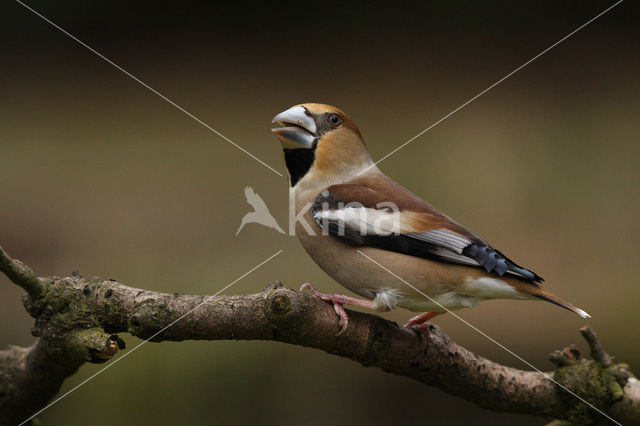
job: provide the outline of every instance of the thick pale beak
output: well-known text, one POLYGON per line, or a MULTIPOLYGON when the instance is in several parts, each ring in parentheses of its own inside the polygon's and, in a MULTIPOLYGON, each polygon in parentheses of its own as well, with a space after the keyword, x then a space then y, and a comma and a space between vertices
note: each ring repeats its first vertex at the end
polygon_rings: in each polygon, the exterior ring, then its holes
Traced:
POLYGON ((279 126, 270 130, 278 137, 285 149, 297 149, 304 148, 308 149, 312 147, 316 137, 316 125, 314 119, 306 113, 306 109, 301 106, 295 106, 277 115, 271 121, 279 126))

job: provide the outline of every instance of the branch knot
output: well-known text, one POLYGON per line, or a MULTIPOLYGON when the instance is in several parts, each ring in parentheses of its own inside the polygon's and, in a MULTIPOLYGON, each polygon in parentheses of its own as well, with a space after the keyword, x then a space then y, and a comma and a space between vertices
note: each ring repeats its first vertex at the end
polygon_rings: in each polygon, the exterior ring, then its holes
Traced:
MULTIPOLYGON (((629 378, 628 367, 623 364, 611 364, 611 357, 605 353, 591 328, 585 327, 581 330, 590 347, 593 359, 591 360, 582 357, 578 348, 572 345, 560 351, 554 351, 550 356, 551 361, 558 367, 554 374, 555 380, 580 397, 602 410, 606 412, 617 402, 625 397, 624 388, 629 378)), ((564 389, 557 387, 557 395, 566 407, 566 415, 562 416, 573 424, 588 425, 601 424, 604 417, 564 389)))

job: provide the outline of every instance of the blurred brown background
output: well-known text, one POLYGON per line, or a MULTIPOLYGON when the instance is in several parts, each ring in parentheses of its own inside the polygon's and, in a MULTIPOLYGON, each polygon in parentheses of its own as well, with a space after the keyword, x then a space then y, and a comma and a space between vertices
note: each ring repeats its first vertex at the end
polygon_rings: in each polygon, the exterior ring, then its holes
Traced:
MULTIPOLYGON (((306 255, 296 239, 253 224, 234 236, 241 219, 249 210, 242 190, 249 184, 263 197, 282 226, 287 226, 287 181, 265 168, 15 2, 0 5, 3 57, 0 73, 0 245, 42 274, 68 275, 75 268, 86 276, 114 277, 130 285, 157 290, 212 294, 281 248, 284 253, 225 292, 235 294, 258 291, 277 278, 292 288, 309 281, 324 291, 341 291, 306 255)), ((313 100, 342 107, 358 124, 376 160, 614 3, 602 1, 532 2, 434 2, 423 4, 342 5, 336 2, 302 2, 259 9, 249 4, 213 6, 189 2, 61 1, 29 1, 29 5, 281 172, 285 172, 278 141, 268 132, 272 116, 292 105, 313 100)), ((640 372, 637 323, 640 296, 638 255, 640 194, 638 190, 640 62, 637 10, 627 1, 380 164, 382 170, 545 278, 549 288, 588 311, 607 350, 640 372)), ((187 342, 147 344, 42 414, 42 424, 338 424, 543 424, 545 419, 490 412, 420 384, 309 349, 264 342, 187 342)), ((584 348, 577 329, 586 322, 552 304, 494 300, 459 314, 543 370, 551 367, 546 354, 573 342, 584 348)), ((0 280, 0 346, 31 344, 31 320, 20 304, 21 291, 2 276, 0 280)), ((435 319, 455 341, 495 361, 524 368, 518 361, 451 316, 435 319)), ((60 391, 69 390, 103 366, 85 365, 60 391)), ((402 323, 412 313, 400 310, 383 316, 402 323)), ((129 349, 141 341, 125 335, 129 349)))

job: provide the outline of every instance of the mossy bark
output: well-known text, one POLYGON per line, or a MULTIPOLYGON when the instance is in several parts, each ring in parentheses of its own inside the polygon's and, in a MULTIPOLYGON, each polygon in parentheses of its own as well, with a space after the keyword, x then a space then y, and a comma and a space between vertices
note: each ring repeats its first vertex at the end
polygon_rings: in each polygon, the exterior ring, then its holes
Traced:
POLYGON ((607 365, 600 360, 592 361, 581 359, 578 349, 569 347, 552 355, 557 371, 545 373, 525 371, 500 365, 477 355, 456 344, 437 326, 431 325, 428 337, 376 316, 351 311, 349 326, 344 334, 337 336, 338 318, 330 305, 277 283, 270 285, 261 293, 236 296, 212 296, 169 294, 133 288, 111 279, 84 278, 79 275, 34 279, 35 275, 23 265, 18 267, 0 248, 0 269, 29 292, 24 299, 25 308, 36 319, 31 333, 39 339, 29 348, 12 347, 0 352, 0 424, 11 424, 25 420, 47 404, 57 392, 65 378, 75 373, 83 362, 106 362, 125 346, 118 333, 127 333, 156 342, 167 341, 235 339, 250 340, 271 340, 320 349, 394 374, 405 376, 436 387, 492 410, 536 415, 567 420, 577 424, 599 424, 608 419, 546 378, 551 377, 610 416, 633 423, 640 423, 640 385, 623 364, 607 365))

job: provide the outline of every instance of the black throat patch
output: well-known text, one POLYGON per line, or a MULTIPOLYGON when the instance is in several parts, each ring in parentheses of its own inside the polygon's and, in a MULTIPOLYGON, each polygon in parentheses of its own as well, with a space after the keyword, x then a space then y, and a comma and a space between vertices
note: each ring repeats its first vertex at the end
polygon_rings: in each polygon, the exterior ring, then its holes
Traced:
POLYGON ((284 149, 285 163, 290 175, 291 187, 295 186, 300 179, 308 172, 315 159, 315 151, 317 144, 315 141, 311 149, 284 149))

